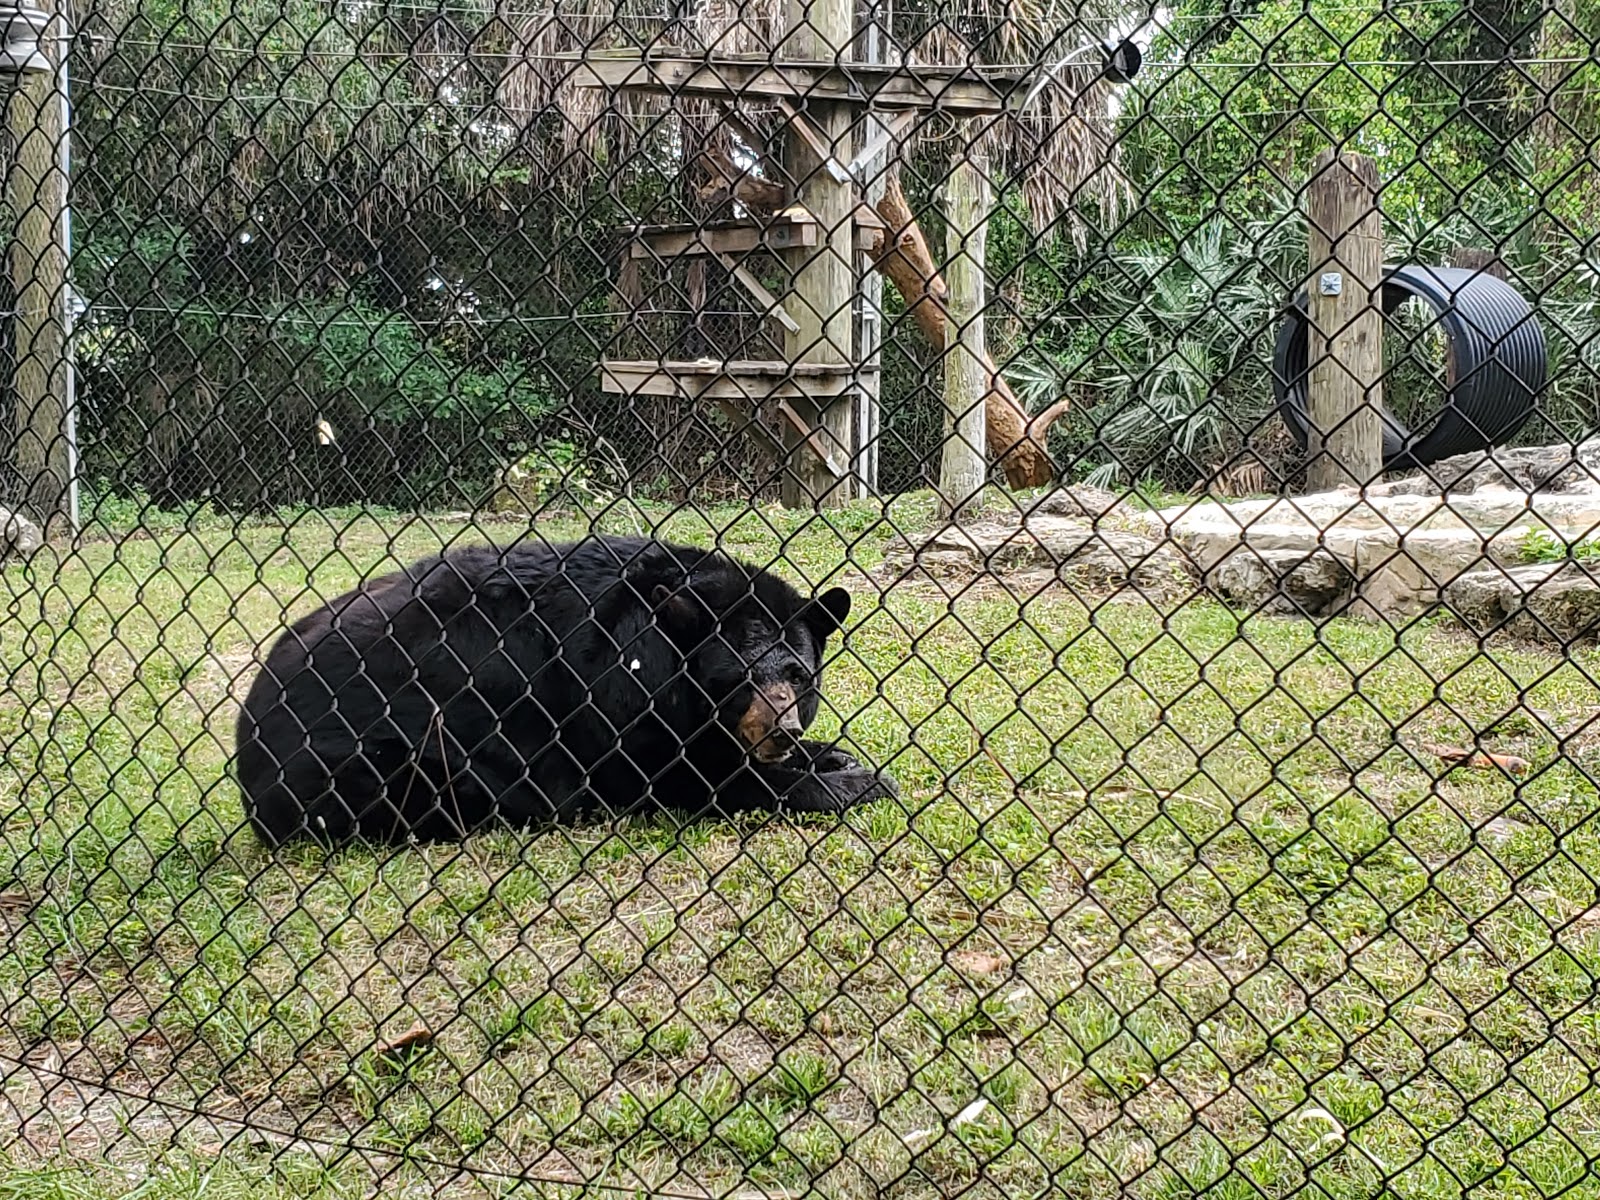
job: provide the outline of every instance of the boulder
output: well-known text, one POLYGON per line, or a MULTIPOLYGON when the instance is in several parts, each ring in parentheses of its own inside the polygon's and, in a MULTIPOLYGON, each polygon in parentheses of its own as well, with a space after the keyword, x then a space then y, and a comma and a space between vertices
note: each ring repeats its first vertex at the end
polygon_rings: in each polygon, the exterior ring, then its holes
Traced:
POLYGON ((1465 574, 1444 589, 1443 600, 1453 615, 1480 635, 1503 630, 1525 639, 1566 646, 1600 639, 1600 563, 1566 562, 1487 568, 1465 574))
POLYGON ((1035 507, 1034 512, 1043 515, 1078 517, 1093 519, 1109 515, 1123 503, 1123 498, 1115 493, 1089 485, 1079 484, 1062 487, 1042 498, 1035 507))
POLYGON ((1470 494, 1485 486, 1495 486, 1529 492, 1569 492, 1600 491, 1600 437, 1580 443, 1502 449, 1469 453, 1440 460, 1422 471, 1369 489, 1369 495, 1439 495, 1446 492, 1463 495, 1470 494))
POLYGON ((1085 592, 1101 594, 1134 588, 1149 599, 1176 599, 1192 594, 1196 582, 1180 556, 1147 536, 1123 530, 1097 529, 1081 518, 1035 514, 1019 524, 985 522, 946 527, 926 535, 895 538, 885 549, 883 575, 897 579, 914 574, 941 581, 961 582, 984 574, 1000 582, 1040 586, 1053 580, 1085 592))
POLYGON ((1329 616, 1338 614, 1349 604, 1356 578, 1346 562, 1325 550, 1257 550, 1250 546, 1235 551, 1208 572, 1206 583, 1215 594, 1234 605, 1251 611, 1307 616, 1329 616))
POLYGON ((42 547, 44 541, 39 527, 18 513, 0 506, 0 558, 12 556, 28 557, 42 547))

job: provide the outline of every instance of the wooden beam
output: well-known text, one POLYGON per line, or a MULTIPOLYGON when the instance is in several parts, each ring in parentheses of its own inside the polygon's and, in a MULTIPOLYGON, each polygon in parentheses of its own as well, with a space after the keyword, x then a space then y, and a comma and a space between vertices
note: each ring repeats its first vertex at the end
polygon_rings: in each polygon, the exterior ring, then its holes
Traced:
POLYGON ((46 32, 38 38, 39 51, 56 69, 20 73, 9 111, 13 151, 10 189, 15 222, 9 266, 14 298, 14 470, 21 483, 23 505, 48 537, 73 528, 75 458, 69 330, 70 316, 64 230, 69 192, 61 154, 66 134, 62 76, 56 62, 66 39, 59 36, 65 19, 60 5, 43 5, 53 15, 46 32))
POLYGON ((630 232, 634 240, 629 243, 628 256, 634 259, 654 259, 667 260, 686 257, 751 253, 760 250, 780 253, 794 248, 816 244, 817 232, 814 224, 785 218, 770 225, 735 223, 699 225, 688 224, 633 228, 630 232))
POLYGON ((850 182, 851 176, 845 165, 839 161, 832 147, 826 144, 821 133, 789 99, 780 97, 778 103, 786 116, 790 125, 837 183, 844 184, 850 182))
POLYGON ((844 479, 849 473, 848 467, 839 463, 829 450, 823 437, 813 428, 807 425, 787 400, 780 399, 775 403, 778 411, 798 438, 802 446, 836 479, 844 479))
MULTIPOLYGON (((777 461, 783 461, 788 453, 785 447, 760 421, 756 411, 742 408, 733 400, 722 398, 713 401, 737 431, 752 438, 777 461)), ((809 430, 787 402, 779 400, 778 410, 788 424, 799 432, 804 447, 827 469, 842 478, 848 471, 828 455, 813 431, 809 430)))
POLYGON ((1383 320, 1380 303, 1383 268, 1382 220, 1378 202, 1379 176, 1376 161, 1363 155, 1329 150, 1317 155, 1307 192, 1310 285, 1308 289, 1309 344, 1307 482, 1313 492, 1345 486, 1365 487, 1381 478, 1383 462, 1381 412, 1383 320))
MULTIPOLYGON (((781 213, 771 224, 733 222, 626 227, 625 232, 632 238, 625 253, 630 259, 667 261, 679 258, 712 255, 744 255, 760 251, 777 254, 818 244, 819 234, 815 221, 781 213)), ((861 206, 855 214, 856 248, 859 253, 877 254, 882 239, 883 221, 869 207, 861 206)))
POLYGON ((748 269, 725 254, 720 254, 718 260, 741 284, 763 308, 763 315, 777 320, 790 333, 798 333, 800 326, 781 304, 748 269))
POLYGON ((712 399, 724 398, 750 403, 777 399, 829 401, 850 393, 856 372, 846 364, 793 364, 772 360, 693 361, 651 360, 607 360, 600 363, 601 389, 608 394, 676 396, 712 399))
POLYGON ((945 355, 943 359, 945 407, 939 490, 941 518, 959 522, 977 509, 987 474, 985 457, 986 425, 985 403, 993 373, 987 359, 984 322, 986 241, 990 202, 987 158, 971 150, 954 166, 946 185, 947 266, 944 274, 948 290, 945 355))
POLYGON ((855 24, 854 0, 786 0, 786 22, 781 51, 811 64, 805 90, 782 97, 804 105, 806 120, 790 122, 783 163, 787 178, 797 183, 796 201, 815 222, 820 236, 816 247, 792 251, 785 257, 792 268, 792 290, 786 306, 798 325, 786 335, 785 352, 790 363, 825 366, 853 382, 831 397, 806 397, 794 404, 803 433, 791 425, 785 440, 793 452, 782 480, 780 499, 788 509, 841 507, 855 498, 846 478, 829 469, 830 462, 849 460, 853 448, 854 304, 856 291, 855 188, 847 172, 827 169, 849 159, 856 87, 870 94, 874 78, 881 88, 894 76, 851 75, 856 65, 849 62, 855 24))
MULTIPOLYGON (((668 50, 649 57, 623 49, 615 52, 572 52, 551 56, 557 61, 574 63, 568 82, 577 87, 701 96, 727 100, 751 96, 782 98, 811 107, 828 102, 885 109, 935 110, 955 116, 999 115, 1021 105, 1030 69, 875 65, 818 59, 774 63, 763 56, 697 55, 668 50)), ((822 23, 813 14, 812 27, 822 23)), ((834 0, 813 0, 826 5, 834 0)), ((785 46, 798 49, 792 40, 785 46)))
POLYGON ((740 407, 736 401, 724 398, 718 398, 713 401, 734 427, 735 431, 750 437, 757 442, 775 459, 781 461, 785 454, 784 446, 760 421, 758 411, 740 407))

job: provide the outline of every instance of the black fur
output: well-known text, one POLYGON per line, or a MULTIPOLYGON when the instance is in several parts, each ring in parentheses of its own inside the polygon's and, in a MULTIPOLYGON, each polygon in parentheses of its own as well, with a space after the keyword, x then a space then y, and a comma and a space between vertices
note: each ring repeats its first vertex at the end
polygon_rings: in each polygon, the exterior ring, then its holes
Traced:
POLYGON ((280 637, 248 694, 238 723, 236 768, 249 822, 269 846, 307 836, 323 842, 454 839, 497 822, 513 826, 672 809, 695 815, 755 810, 833 812, 896 792, 891 781, 829 746, 795 739, 816 717, 824 643, 849 614, 849 594, 837 588, 809 601, 777 577, 717 554, 644 539, 595 535, 570 545, 519 544, 453 550, 367 583, 296 622, 280 637), (794 750, 782 763, 759 761, 781 735, 794 750), (793 695, 792 715, 780 720, 768 701, 793 695))

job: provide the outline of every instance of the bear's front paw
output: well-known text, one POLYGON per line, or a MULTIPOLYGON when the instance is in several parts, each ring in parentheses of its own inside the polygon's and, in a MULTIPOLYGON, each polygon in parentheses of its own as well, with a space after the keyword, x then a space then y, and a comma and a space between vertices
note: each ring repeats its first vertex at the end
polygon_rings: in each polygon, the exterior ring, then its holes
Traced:
POLYGON ((824 785, 836 799, 841 808, 849 808, 876 800, 898 798, 899 792, 898 786, 889 775, 853 764, 850 768, 823 773, 820 777, 824 785))
POLYGON ((832 746, 824 746, 818 748, 811 754, 808 765, 811 770, 819 774, 829 774, 863 770, 861 764, 848 753, 832 746))

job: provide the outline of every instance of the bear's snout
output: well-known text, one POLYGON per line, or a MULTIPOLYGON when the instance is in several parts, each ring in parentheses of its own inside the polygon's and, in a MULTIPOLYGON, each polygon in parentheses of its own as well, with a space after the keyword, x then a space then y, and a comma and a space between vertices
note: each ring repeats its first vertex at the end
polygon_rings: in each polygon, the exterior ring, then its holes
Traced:
POLYGON ((738 722, 737 730, 740 738, 759 761, 766 763, 780 762, 792 753, 804 731, 794 688, 785 682, 757 686, 752 701, 738 722))

